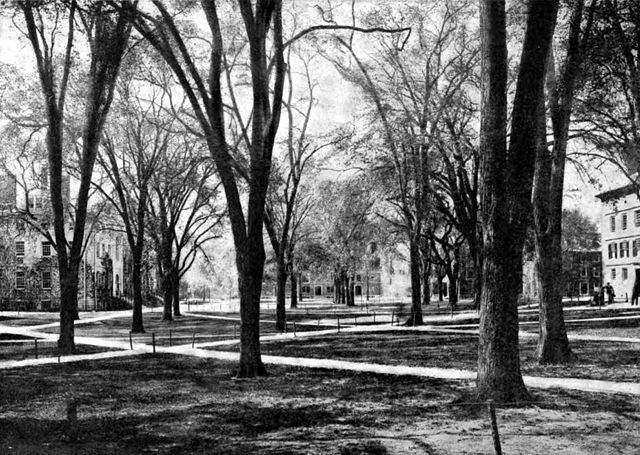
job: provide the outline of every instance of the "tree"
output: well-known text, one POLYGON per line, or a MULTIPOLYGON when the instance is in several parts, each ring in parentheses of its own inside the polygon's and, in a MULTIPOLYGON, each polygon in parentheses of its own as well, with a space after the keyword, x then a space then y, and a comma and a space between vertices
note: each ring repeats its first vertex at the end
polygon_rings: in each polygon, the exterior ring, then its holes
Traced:
POLYGON ((338 135, 334 140, 330 137, 314 137, 309 131, 313 109, 317 104, 315 93, 317 84, 313 79, 310 73, 311 58, 305 57, 299 52, 293 53, 293 47, 289 46, 286 53, 287 79, 287 90, 283 101, 287 123, 286 139, 282 141, 283 155, 274 157, 272 175, 266 205, 264 223, 276 258, 276 330, 285 330, 285 289, 288 272, 286 268, 293 269, 293 260, 287 262, 287 258, 293 259, 295 247, 294 239, 296 231, 308 212, 308 204, 299 203, 299 193, 303 176, 308 167, 313 165, 313 159, 321 150, 337 144, 342 138, 338 135), (294 54, 302 68, 302 76, 299 75, 305 86, 302 96, 295 93, 293 58, 294 54))
POLYGON ((169 145, 171 133, 168 129, 172 120, 162 119, 160 111, 153 103, 144 103, 133 85, 130 79, 120 83, 118 112, 121 117, 108 125, 98 162, 106 177, 106 183, 97 182, 97 187, 115 209, 122 223, 132 257, 132 270, 133 306, 132 333, 144 333, 144 327, 142 313, 143 300, 142 285, 142 274, 143 254, 145 246, 145 228, 150 182, 157 169, 158 160, 166 155, 164 151, 169 145))
POLYGON ((158 165, 150 181, 151 194, 147 201, 148 217, 148 232, 154 243, 157 253, 157 263, 160 276, 164 302, 163 320, 171 320, 174 315, 180 315, 180 280, 194 263, 197 252, 201 250, 204 244, 218 237, 217 229, 226 213, 218 208, 216 201, 218 197, 220 184, 213 178, 214 170, 209 158, 203 154, 201 144, 188 134, 169 131, 171 138, 163 149, 158 165))
POLYGON ((433 189, 432 174, 436 167, 436 148, 440 129, 444 129, 445 112, 452 109, 471 76, 477 53, 471 44, 472 38, 463 23, 469 12, 468 2, 450 0, 441 4, 423 5, 384 6, 373 11, 367 17, 367 25, 390 28, 410 27, 418 31, 412 36, 382 35, 378 40, 378 50, 370 60, 363 57, 352 37, 348 40, 337 37, 338 48, 345 52, 349 60, 328 56, 347 80, 359 87, 372 107, 368 148, 376 141, 381 154, 377 166, 384 182, 390 184, 387 201, 394 209, 393 218, 386 219, 404 231, 409 250, 412 302, 409 323, 422 325, 421 269, 430 267, 425 262, 429 255, 421 257, 420 248, 424 236, 429 230, 426 224, 433 207, 433 189))
POLYGON ((123 1, 119 10, 110 9, 103 3, 90 4, 85 8, 80 8, 76 1, 71 1, 68 8, 60 4, 53 4, 25 0, 16 3, 26 25, 25 33, 34 52, 42 93, 42 101, 46 117, 50 196, 53 215, 54 245, 57 253, 61 292, 59 349, 62 354, 74 353, 74 320, 77 314, 77 295, 79 266, 81 261, 90 183, 102 132, 111 103, 121 61, 126 50, 130 32, 130 26, 126 18, 131 13, 132 3, 123 1), (89 44, 90 61, 87 79, 84 120, 81 135, 80 185, 78 190, 72 239, 68 240, 66 231, 67 221, 63 196, 63 160, 65 147, 64 134, 65 113, 67 89, 74 59, 73 52, 76 41, 76 19, 82 23, 89 44), (66 20, 66 42, 63 56, 58 55, 55 50, 56 31, 63 29, 66 20))
POLYGON ((376 228, 373 218, 376 196, 371 183, 366 177, 359 176, 336 182, 325 181, 321 183, 316 191, 317 199, 316 229, 322 234, 321 242, 313 242, 306 249, 305 253, 310 263, 324 264, 326 269, 332 269, 334 281, 334 302, 355 306, 355 281, 356 273, 364 268, 368 245, 376 240, 376 228))
POLYGON ((280 120, 286 73, 284 54, 286 46, 317 30, 346 28, 338 25, 310 27, 299 32, 285 43, 283 37, 282 0, 242 0, 222 6, 205 0, 201 4, 211 37, 205 50, 208 56, 206 64, 207 77, 199 68, 187 42, 191 34, 181 32, 177 21, 160 0, 153 0, 155 14, 138 9, 131 17, 137 30, 157 51, 171 68, 190 103, 192 117, 198 125, 213 159, 226 196, 228 213, 236 251, 241 322, 240 339, 240 361, 238 377, 251 377, 267 373, 261 360, 259 341, 259 308, 265 256, 262 230, 266 197, 271 171, 272 153, 280 120), (240 112, 235 83, 226 68, 238 70, 243 80, 247 81, 250 101, 242 104, 250 107, 244 116, 234 115, 240 112), (240 193, 239 178, 246 182, 247 209, 244 213, 240 193), (237 141, 228 141, 228 130, 237 135, 237 141), (224 90, 229 94, 229 103, 225 103, 224 90), (241 25, 236 23, 239 12, 241 25))
POLYGON ((547 72, 547 84, 549 91, 549 107, 552 129, 552 151, 547 147, 546 116, 544 109, 540 109, 540 124, 533 196, 536 255, 536 267, 538 272, 540 291, 539 321, 540 326, 537 356, 541 363, 558 363, 570 361, 572 357, 563 317, 562 298, 564 291, 564 283, 562 279, 562 213, 565 165, 573 103, 576 90, 583 67, 587 41, 589 37, 597 2, 593 0, 587 14, 586 24, 583 31, 584 0, 576 0, 572 6, 564 61, 556 74, 556 64, 553 53, 549 60, 547 72))
POLYGON ((528 401, 529 396, 521 376, 518 346, 518 328, 517 298, 522 286, 522 251, 529 220, 531 192, 535 161, 538 109, 542 108, 545 69, 557 16, 558 1, 531 1, 526 16, 526 29, 520 61, 512 112, 510 141, 507 148, 507 51, 505 2, 500 0, 483 0, 480 4, 480 18, 482 42, 482 95, 480 151, 483 158, 482 173, 483 187, 482 206, 484 259, 483 264, 483 286, 479 330, 477 392, 479 397, 504 402, 528 401))

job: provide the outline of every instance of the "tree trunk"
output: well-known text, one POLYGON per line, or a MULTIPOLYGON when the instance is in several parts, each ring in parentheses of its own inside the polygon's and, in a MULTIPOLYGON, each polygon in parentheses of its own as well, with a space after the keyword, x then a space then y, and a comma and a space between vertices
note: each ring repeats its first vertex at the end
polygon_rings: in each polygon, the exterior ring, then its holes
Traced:
POLYGON ((133 252, 132 276, 133 298, 133 309, 132 326, 131 331, 134 333, 144 333, 143 316, 142 310, 143 306, 142 283, 142 250, 137 248, 133 252))
POLYGON ((410 269, 411 291, 411 312, 407 325, 414 326, 423 325, 423 320, 421 304, 421 280, 420 253, 417 240, 412 238, 410 242, 410 269))
POLYGON ((291 287, 290 291, 291 299, 291 308, 297 308, 298 304, 298 294, 297 285, 298 287, 296 272, 292 271, 290 275, 291 287))
POLYGON ((450 306, 452 310, 456 310, 458 301, 458 294, 459 264, 459 248, 454 252, 455 258, 451 265, 451 270, 448 275, 449 281, 449 293, 448 297, 450 306))
POLYGON ((474 274, 473 279, 474 301, 474 308, 479 311, 482 295, 482 260, 478 251, 473 254, 473 260, 474 274))
POLYGON ((58 347, 60 355, 70 355, 75 352, 74 331, 74 322, 77 309, 78 277, 78 272, 73 270, 73 266, 64 267, 59 264, 60 270, 59 274, 61 298, 60 313, 60 332, 58 342, 58 347))
POLYGON ((298 276, 298 284, 297 288, 298 296, 298 301, 301 302, 303 301, 302 284, 302 273, 299 273, 298 276))
POLYGON ((501 0, 481 0, 482 65, 482 112, 480 142, 483 186, 482 214, 484 242, 483 281, 479 333, 477 391, 479 399, 491 399, 501 402, 522 402, 530 399, 522 378, 520 367, 518 335, 519 330, 517 300, 522 284, 522 252, 527 225, 531 211, 530 204, 536 149, 537 112, 544 87, 544 70, 557 15, 558 1, 535 1, 530 3, 527 16, 527 25, 520 64, 512 117, 511 139, 508 154, 506 137, 507 115, 507 58, 505 2, 501 0))
POLYGON ((165 271, 164 275, 162 277, 162 282, 161 284, 163 292, 163 321, 169 321, 173 320, 172 309, 173 295, 172 290, 171 277, 170 272, 165 271))
POLYGON ((438 293, 438 301, 441 302, 443 301, 443 284, 444 276, 440 274, 439 273, 437 277, 438 293))
POLYGON ((346 306, 351 307, 355 306, 355 298, 354 294, 355 286, 355 281, 354 276, 347 275, 345 284, 346 292, 346 306))
POLYGON ((287 277, 286 266, 283 258, 278 258, 277 263, 276 286, 276 331, 284 331, 286 318, 285 309, 285 289, 287 277))
POLYGON ((423 251, 422 258, 422 305, 429 305, 430 303, 431 292, 430 283, 432 265, 430 260, 426 257, 423 251))
POLYGON ((572 353, 570 348, 563 316, 562 296, 563 292, 562 265, 562 259, 560 243, 560 238, 555 239, 542 239, 536 244, 537 258, 536 263, 539 280, 541 304, 539 310, 539 336, 536 354, 539 362, 543 364, 568 362, 572 360, 572 353), (551 253, 556 249, 561 252, 558 254, 551 253))
MULTIPOLYGON (((538 151, 536 159, 536 174, 534 192, 534 214, 536 233, 536 255, 540 294, 539 321, 539 340, 536 354, 540 363, 566 363, 573 359, 564 322, 562 300, 564 283, 562 277, 562 213, 565 163, 570 121, 576 83, 582 70, 584 50, 580 37, 581 33, 584 1, 580 0, 574 3, 570 23, 567 50, 562 74, 556 81, 555 66, 552 52, 548 66, 547 79, 550 90, 549 103, 554 136, 553 151, 549 152, 546 142, 546 112, 540 108, 538 115, 538 151)), ((592 3, 584 33, 585 40, 589 38, 594 11, 592 3)))
POLYGON ((173 316, 181 316, 180 305, 180 279, 178 270, 173 270, 173 272, 171 275, 171 286, 173 309, 173 316))
POLYGON ((238 377, 253 377, 267 375, 261 359, 260 346, 260 325, 259 321, 260 307, 259 309, 265 255, 261 235, 259 239, 253 238, 247 239, 254 244, 247 249, 249 253, 239 254, 237 263, 239 278, 241 327, 240 334, 240 361, 238 377))

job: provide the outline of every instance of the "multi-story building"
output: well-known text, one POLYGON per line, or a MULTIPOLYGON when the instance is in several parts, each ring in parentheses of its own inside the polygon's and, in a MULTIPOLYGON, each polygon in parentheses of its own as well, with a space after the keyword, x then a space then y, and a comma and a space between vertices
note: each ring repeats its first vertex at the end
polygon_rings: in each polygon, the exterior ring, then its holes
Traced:
MULTIPOLYGON (((579 298, 582 299, 593 296, 595 289, 602 285, 602 276, 601 271, 602 267, 601 254, 601 250, 579 250, 574 249, 562 251, 563 266, 564 297, 575 299, 579 298)), ((523 267, 523 297, 526 299, 539 299, 539 284, 537 271, 535 267, 535 261, 529 260, 524 262, 523 267)))
MULTIPOLYGON (((18 190, 15 176, 8 173, 0 174, 0 309, 50 310, 58 308, 60 295, 58 269, 55 249, 45 234, 28 223, 22 215, 27 208, 32 217, 46 219, 48 208, 48 201, 42 188, 33 188, 27 192, 18 190)), ((128 250, 125 246, 122 234, 97 228, 94 223, 86 230, 85 239, 84 258, 80 267, 78 301, 80 309, 100 309, 107 296, 122 296, 126 294, 128 280, 123 276, 128 250)), ((67 224, 67 239, 72 236, 72 226, 67 224)), ((70 197, 68 180, 66 185, 66 198, 70 197)), ((52 228, 49 232, 50 238, 54 237, 52 228)))
POLYGON ((640 201, 639 197, 640 185, 633 183, 596 195, 603 204, 601 223, 603 270, 603 283, 610 283, 613 287, 617 298, 631 298, 634 283, 640 278, 640 201))

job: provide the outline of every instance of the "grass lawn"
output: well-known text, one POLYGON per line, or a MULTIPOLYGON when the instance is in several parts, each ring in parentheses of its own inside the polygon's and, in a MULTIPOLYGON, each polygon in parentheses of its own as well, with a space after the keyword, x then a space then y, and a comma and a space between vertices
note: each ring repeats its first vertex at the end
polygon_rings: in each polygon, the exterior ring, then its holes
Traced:
MULTIPOLYGON (((475 370, 477 365, 477 335, 447 334, 423 332, 390 331, 373 333, 342 334, 294 340, 264 342, 260 350, 265 354, 299 357, 326 358, 397 365, 426 366, 475 370)), ((631 343, 617 343, 597 341, 572 341, 571 346, 578 359, 574 363, 566 366, 545 366, 537 364, 535 357, 537 338, 526 338, 520 340, 522 371, 524 375, 559 377, 568 377, 620 381, 637 381, 640 376, 640 345, 631 343)), ((237 350, 239 345, 233 345, 222 349, 237 350)))
MULTIPOLYGON (((35 343, 32 338, 15 336, 15 335, 0 334, 0 361, 32 359, 36 357, 35 343)), ((38 340, 38 349, 37 347, 38 358, 52 357, 56 357, 58 353, 57 341, 38 340)), ((76 355, 90 354, 94 353, 111 351, 107 348, 90 346, 77 344, 76 347, 76 355)))
MULTIPOLYGON (((187 315, 179 316, 170 321, 162 321, 162 314, 144 314, 144 320, 145 334, 133 334, 134 343, 152 344, 152 333, 155 333, 157 346, 165 346, 181 344, 190 344, 195 333, 197 343, 230 339, 239 337, 240 323, 237 315, 223 316, 230 319, 215 319, 197 315, 187 315)), ((128 341, 131 327, 131 317, 127 316, 83 324, 76 324, 75 329, 76 336, 99 337, 128 341)), ((334 327, 311 324, 298 324, 296 326, 296 331, 304 331, 329 329, 334 327)), ((261 335, 275 334, 275 324, 267 320, 261 323, 261 335)), ((41 330, 46 333, 59 333, 59 327, 52 327, 41 330)), ((288 323, 287 330, 293 332, 293 323, 288 323)))
MULTIPOLYGON (((409 453, 414 454, 492 454, 490 425, 485 405, 474 403, 472 384, 465 382, 447 382, 414 378, 269 366, 270 377, 238 381, 231 378, 232 363, 164 355, 135 357, 1 371, 0 408, 0 454, 46 453, 67 454, 337 454, 341 455, 409 453)), ((504 453, 534 454, 619 453, 637 453, 640 448, 637 420, 640 416, 638 401, 625 396, 559 391, 534 391, 536 404, 528 407, 499 408, 497 412, 504 453)))

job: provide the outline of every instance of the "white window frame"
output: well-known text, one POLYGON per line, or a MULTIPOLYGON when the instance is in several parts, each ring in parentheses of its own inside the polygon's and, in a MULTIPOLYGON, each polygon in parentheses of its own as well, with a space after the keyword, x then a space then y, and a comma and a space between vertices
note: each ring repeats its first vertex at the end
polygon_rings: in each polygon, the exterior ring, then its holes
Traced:
POLYGON ((50 270, 44 270, 41 272, 42 288, 42 289, 49 290, 52 288, 52 274, 50 270), (45 286, 45 274, 48 274, 48 286, 45 286))
POLYGON ((51 243, 46 241, 42 241, 44 242, 41 242, 42 252, 42 257, 51 257, 51 243))
POLYGON ((15 271, 15 288, 18 290, 25 290, 26 288, 26 274, 25 270, 20 270, 20 269, 15 271), (21 286, 19 280, 21 280, 21 286))

